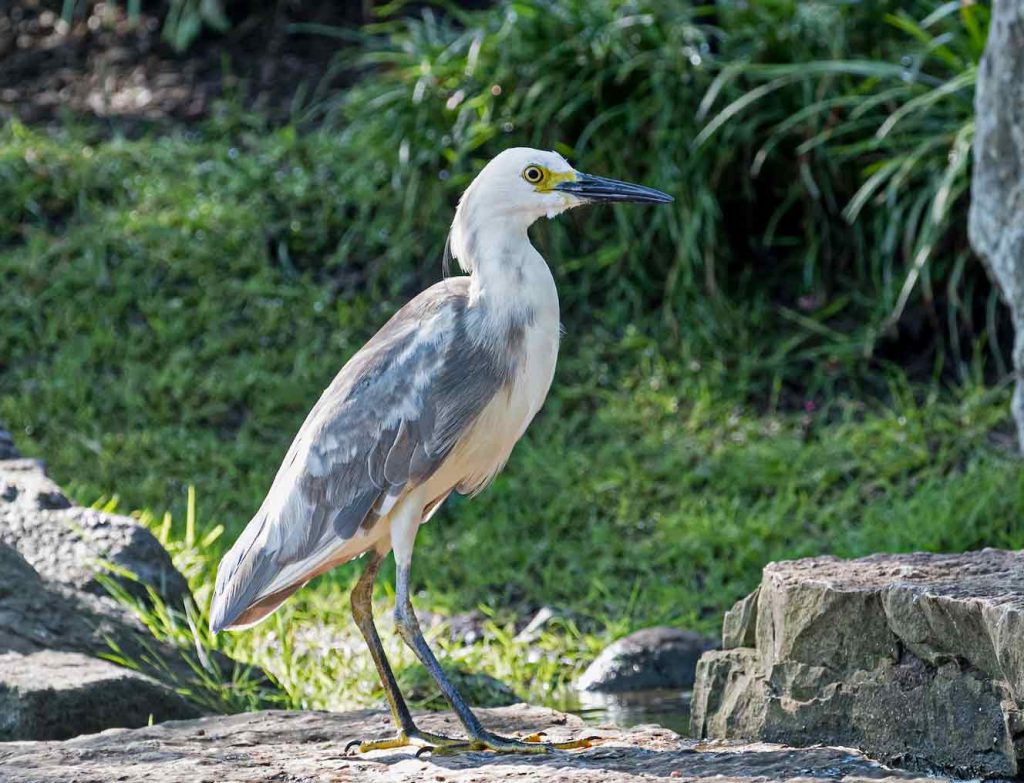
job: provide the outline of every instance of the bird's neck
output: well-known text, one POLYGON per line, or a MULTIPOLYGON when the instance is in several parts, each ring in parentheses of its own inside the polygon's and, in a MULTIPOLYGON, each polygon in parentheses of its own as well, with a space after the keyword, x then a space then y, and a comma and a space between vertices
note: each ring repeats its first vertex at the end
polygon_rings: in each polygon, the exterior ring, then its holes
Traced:
POLYGON ((459 208, 451 233, 451 249, 461 266, 471 275, 470 300, 485 305, 493 312, 517 320, 525 316, 530 320, 537 317, 558 322, 558 298, 553 278, 546 262, 529 241, 528 232, 529 222, 516 216, 502 218, 491 215, 484 221, 473 221, 473 212, 459 208))

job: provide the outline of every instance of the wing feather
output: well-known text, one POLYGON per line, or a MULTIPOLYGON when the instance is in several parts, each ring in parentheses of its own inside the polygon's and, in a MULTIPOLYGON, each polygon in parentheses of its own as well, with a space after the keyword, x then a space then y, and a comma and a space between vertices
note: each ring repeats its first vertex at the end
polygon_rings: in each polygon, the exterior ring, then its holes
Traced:
POLYGON ((507 357, 471 339, 476 315, 468 305, 468 278, 452 278, 435 285, 406 305, 345 365, 311 411, 294 440, 261 507, 219 566, 211 614, 213 630, 257 622, 314 575, 336 564, 337 553, 361 530, 387 514, 408 490, 426 480, 441 465, 461 435, 515 371, 507 357))

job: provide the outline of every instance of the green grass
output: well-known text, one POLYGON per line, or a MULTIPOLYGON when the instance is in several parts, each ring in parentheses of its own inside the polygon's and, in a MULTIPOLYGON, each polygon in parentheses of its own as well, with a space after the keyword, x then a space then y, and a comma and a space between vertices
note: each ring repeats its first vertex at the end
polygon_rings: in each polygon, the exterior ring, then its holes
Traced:
MULTIPOLYGON (((437 639, 458 666, 493 673, 529 699, 559 702, 570 680, 605 641, 647 624, 672 623, 714 633, 723 610, 757 583, 760 567, 769 560, 828 552, 847 557, 882 550, 957 550, 983 546, 1024 546, 1024 488, 1018 462, 991 437, 1006 426, 1007 390, 987 390, 975 380, 953 389, 908 384, 896 368, 883 371, 885 396, 859 399, 838 392, 824 363, 803 410, 772 404, 760 378, 789 348, 756 338, 751 321, 734 338, 746 351, 725 350, 694 329, 684 340, 643 320, 617 327, 567 309, 568 330, 552 395, 498 482, 479 498, 455 500, 421 532, 414 569, 420 607, 445 614, 483 607, 490 617, 488 640, 464 649, 437 639), (565 615, 531 644, 514 640, 515 617, 548 604, 565 615)), ((285 263, 268 234, 287 232, 297 246, 322 252, 344 221, 329 214, 338 142, 329 134, 298 135, 288 130, 231 135, 211 125, 195 135, 85 144, 79 131, 52 138, 12 123, 0 135, 4 246, 0 254, 3 363, 0 379, 0 419, 11 426, 24 452, 46 458, 55 477, 83 503, 117 495, 123 509, 150 508, 140 517, 167 542, 205 608, 218 557, 253 513, 304 413, 343 362, 401 300, 399 295, 374 301, 350 278, 285 263), (188 515, 188 486, 195 486, 197 501, 188 515)), ((273 671, 289 705, 336 707, 373 701, 377 685, 348 619, 346 592, 356 572, 351 565, 320 579, 254 631, 203 641, 273 671)), ((229 709, 264 702, 249 689, 207 683, 207 699, 229 709)), ((147 618, 155 631, 194 656, 187 621, 159 616, 147 618)), ((404 684, 423 682, 408 653, 386 635, 404 684)), ((380 597, 384 625, 392 575, 386 570, 380 597)), ((553 256, 556 275, 564 281, 563 257, 553 256)))
MULTIPOLYGON (((992 439, 1005 426, 1007 395, 1000 391, 918 399, 897 383, 889 406, 842 402, 829 414, 760 415, 706 393, 691 379, 660 376, 646 367, 619 380, 625 387, 579 400, 584 378, 566 379, 496 485, 476 500, 455 502, 421 532, 415 560, 419 607, 444 615, 479 607, 487 616, 485 640, 466 647, 450 642, 442 624, 433 637, 453 667, 497 676, 528 700, 571 705, 571 682, 607 641, 649 624, 668 623, 717 634, 722 611, 756 585, 762 565, 772 560, 828 553, 846 557, 881 551, 958 551, 986 546, 1023 547, 1024 481, 1017 458, 992 439), (513 623, 525 606, 553 605, 562 617, 533 639, 517 640, 513 623)), ((203 642, 272 671, 285 692, 284 703, 296 707, 343 707, 373 702, 379 695, 373 668, 347 613, 347 591, 356 572, 346 566, 300 592, 268 622, 242 633, 203 642)), ((207 605, 222 537, 211 522, 175 523, 141 517, 159 533, 192 583, 200 607, 207 605), (213 530, 205 543, 187 529, 213 530)), ((423 686, 423 673, 393 633, 384 637, 403 687, 419 694, 418 703, 439 706, 437 693, 423 686)), ((382 628, 390 630, 391 576, 386 571, 377 610, 382 628)), ((176 638, 191 656, 191 632, 180 623, 176 638)), ((494 697, 486 688, 474 691, 479 701, 494 697)))
MULTIPOLYGON (((489 11, 392 20, 363 33, 355 63, 370 75, 339 98, 316 96, 283 128, 224 103, 208 122, 130 141, 69 122, 51 134, 12 122, 0 129, 0 419, 79 501, 131 510, 164 541, 192 586, 198 605, 188 613, 133 605, 156 637, 177 642, 198 676, 184 687, 218 710, 266 704, 336 708, 378 700, 376 678, 346 612, 357 563, 322 577, 254 631, 211 638, 202 626, 217 560, 258 506, 308 407, 345 361, 414 290, 438 278, 445 229, 459 191, 489 153, 515 142, 559 147, 594 172, 640 180, 678 195, 677 211, 620 207, 576 213, 532 230, 558 281, 567 329, 552 395, 494 486, 474 500, 454 499, 420 534, 414 566, 418 606, 443 616, 478 608, 487 616, 486 640, 464 648, 432 632, 452 666, 496 675, 532 701, 568 701, 570 681, 605 642, 639 627, 668 622, 714 634, 724 610, 753 587, 765 562, 807 555, 1024 546, 1024 479, 1006 443, 1008 389, 987 384, 994 326, 928 343, 901 356, 914 372, 870 358, 874 337, 920 247, 915 226, 942 191, 946 148, 931 146, 925 163, 865 194, 866 181, 890 162, 914 158, 915 133, 934 120, 950 144, 968 124, 961 91, 933 112, 917 113, 890 142, 836 147, 822 135, 830 100, 851 108, 861 96, 867 135, 889 108, 911 105, 935 84, 911 81, 886 104, 883 81, 825 66, 745 106, 758 115, 723 123, 698 149, 699 107, 737 106, 780 61, 898 62, 917 28, 877 22, 896 7, 887 2, 720 4, 719 28, 699 9, 662 3, 568 0, 544 16, 533 2, 501 3, 489 11), (215 648, 269 669, 281 691, 268 697, 241 669, 220 672, 204 659, 215 648), (516 639, 515 622, 544 605, 560 613, 532 642, 516 639), (891 203, 918 217, 885 226, 891 203), (754 178, 749 167, 765 144, 773 149, 754 178), (861 192, 854 226, 841 212, 861 192), (783 122, 805 106, 806 126, 783 122)), ((955 205, 963 205, 966 168, 958 163, 927 246, 936 259, 919 270, 926 300, 942 285, 967 314, 995 306, 968 265, 955 205)), ((401 682, 429 706, 438 702, 410 654, 386 633, 401 682)), ((978 32, 947 14, 941 21, 949 51, 970 69, 978 32)), ((381 624, 388 627, 393 576, 386 567, 378 595, 381 624)), ((932 66, 930 38, 911 52, 932 66)), ((480 699, 495 697, 488 684, 474 681, 480 699)))

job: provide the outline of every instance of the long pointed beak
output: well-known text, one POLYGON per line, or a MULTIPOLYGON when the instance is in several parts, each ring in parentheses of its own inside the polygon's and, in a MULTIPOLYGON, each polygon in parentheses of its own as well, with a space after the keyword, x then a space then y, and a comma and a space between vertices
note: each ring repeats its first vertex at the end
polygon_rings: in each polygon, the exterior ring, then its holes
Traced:
POLYGON ((569 193, 587 202, 626 202, 649 203, 670 203, 674 200, 672 196, 649 187, 577 172, 575 180, 562 182, 555 186, 554 190, 569 193))

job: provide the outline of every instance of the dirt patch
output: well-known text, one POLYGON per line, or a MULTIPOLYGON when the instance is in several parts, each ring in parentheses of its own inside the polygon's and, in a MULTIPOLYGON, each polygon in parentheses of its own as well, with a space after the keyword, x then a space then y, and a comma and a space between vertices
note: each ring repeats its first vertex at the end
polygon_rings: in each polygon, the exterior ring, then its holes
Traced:
POLYGON ((189 121, 208 116, 222 98, 266 115, 272 123, 289 120, 297 99, 308 104, 316 90, 328 93, 344 83, 344 78, 330 67, 343 44, 335 37, 295 30, 295 25, 312 24, 335 28, 352 27, 365 21, 371 3, 323 3, 294 0, 275 3, 227 3, 231 25, 223 35, 207 30, 185 53, 178 53, 161 38, 160 19, 148 5, 136 16, 128 16, 125 3, 79 2, 70 21, 62 17, 63 0, 20 0, 0 5, 0 119, 15 117, 33 125, 74 117, 102 120, 127 130, 156 123, 189 121))

